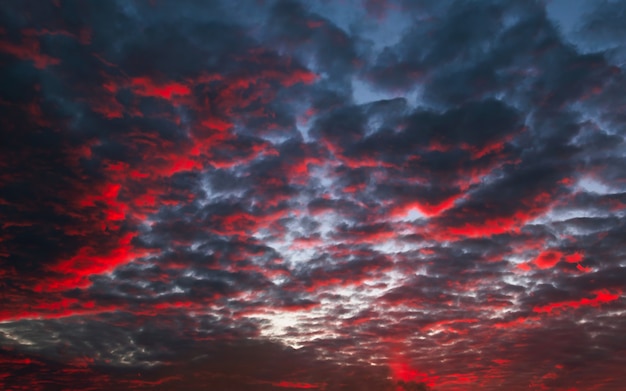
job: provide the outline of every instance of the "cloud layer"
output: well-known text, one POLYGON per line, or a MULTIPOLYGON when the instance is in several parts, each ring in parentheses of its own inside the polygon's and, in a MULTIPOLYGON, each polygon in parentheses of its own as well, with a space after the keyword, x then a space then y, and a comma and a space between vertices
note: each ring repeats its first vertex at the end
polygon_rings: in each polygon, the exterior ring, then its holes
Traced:
POLYGON ((60 0, 46 2, 10 1, 0 6, 0 126, 0 284, 0 387, 6 389, 253 390, 503 390, 615 390, 623 384, 626 349, 626 244, 626 80, 624 76, 624 2, 587 1, 569 30, 562 26, 573 17, 556 0, 418 1, 394 0, 209 2, 156 0, 83 2, 60 0))

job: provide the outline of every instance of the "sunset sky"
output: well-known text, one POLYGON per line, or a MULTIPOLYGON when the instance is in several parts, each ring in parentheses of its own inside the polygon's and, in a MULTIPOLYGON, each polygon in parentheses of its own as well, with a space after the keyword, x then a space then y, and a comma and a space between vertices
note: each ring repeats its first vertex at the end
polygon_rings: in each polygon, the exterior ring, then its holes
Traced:
POLYGON ((626 1, 610 0, 4 0, 0 10, 0 390, 404 391, 428 388, 435 391, 496 390, 617 391, 626 385, 626 1))

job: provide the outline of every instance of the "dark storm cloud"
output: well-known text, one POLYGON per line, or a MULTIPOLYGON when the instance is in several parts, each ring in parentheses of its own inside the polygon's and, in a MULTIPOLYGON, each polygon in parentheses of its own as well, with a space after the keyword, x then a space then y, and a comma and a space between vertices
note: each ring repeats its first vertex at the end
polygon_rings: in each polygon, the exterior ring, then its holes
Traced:
POLYGON ((560 29, 541 1, 359 1, 315 4, 299 1, 219 2, 167 1, 83 3, 63 0, 46 3, 12 2, 0 6, 0 109, 2 113, 0 152, 0 277, 4 305, 0 312, 0 385, 5 388, 226 389, 409 390, 431 385, 436 389, 614 389, 623 383, 623 330, 625 169, 623 48, 622 3, 604 0, 585 9, 573 35, 560 29))
MULTIPOLYGON (((91 321, 77 325, 75 334, 67 334, 56 323, 33 325, 33 336, 44 330, 66 340, 72 340, 79 335, 87 339, 82 342, 83 348, 77 343, 74 347, 82 351, 96 349, 105 339, 91 337, 105 332, 114 341, 127 341, 122 345, 113 347, 109 346, 102 350, 111 350, 125 358, 127 364, 134 364, 132 368, 123 365, 109 366, 103 364, 109 357, 100 357, 96 364, 87 358, 75 360, 62 366, 41 351, 18 354, 7 351, 2 352, 2 366, 12 371, 5 384, 12 387, 30 386, 41 387, 52 384, 60 386, 70 384, 88 389, 96 389, 105 385, 119 389, 160 389, 183 388, 193 390, 205 389, 207 385, 234 390, 258 389, 263 390, 297 389, 304 388, 339 390, 361 389, 366 390, 393 389, 394 383, 386 378, 386 370, 382 368, 370 369, 358 364, 348 363, 338 366, 317 359, 312 351, 307 349, 295 350, 271 341, 258 341, 232 338, 228 341, 205 343, 198 343, 198 335, 174 335, 166 328, 147 323, 140 330, 128 335, 115 336, 115 332, 126 332, 122 322, 113 331, 110 325, 111 319, 107 319, 108 326, 104 328, 103 322, 91 321), (156 369, 143 360, 163 360, 166 364, 156 369), (147 357, 140 352, 151 352, 147 357)), ((71 352, 60 353, 69 356, 71 352)))
POLYGON ((587 48, 596 51, 601 50, 607 58, 618 64, 623 61, 626 54, 623 42, 626 35, 626 30, 620 20, 624 14, 624 4, 617 1, 608 1, 604 0, 589 4, 585 10, 585 16, 579 23, 577 27, 576 37, 585 44, 587 48))
POLYGON ((280 46, 311 62, 318 71, 326 73, 332 78, 343 78, 350 75, 358 65, 357 44, 356 39, 324 17, 311 12, 306 9, 306 5, 295 1, 287 0, 276 2, 272 7, 267 29, 270 42, 275 41, 280 46))

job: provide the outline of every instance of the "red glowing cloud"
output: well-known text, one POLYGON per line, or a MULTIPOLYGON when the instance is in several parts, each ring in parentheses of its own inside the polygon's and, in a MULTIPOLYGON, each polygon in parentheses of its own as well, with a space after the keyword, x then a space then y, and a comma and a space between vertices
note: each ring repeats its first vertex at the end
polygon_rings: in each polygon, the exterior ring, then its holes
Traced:
POLYGON ((317 389, 320 387, 319 386, 315 384, 303 383, 295 382, 281 381, 276 383, 272 383, 274 386, 282 388, 301 389, 317 389))
POLYGON ((157 84, 148 78, 146 77, 139 77, 131 79, 131 87, 134 92, 139 95, 151 97, 157 97, 165 99, 172 99, 173 96, 182 96, 190 94, 190 89, 185 85, 178 83, 167 83, 157 84))
POLYGON ((561 252, 553 250, 544 251, 533 261, 538 268, 543 269, 552 268, 562 259, 563 255, 561 252))
POLYGON ((591 306, 596 307, 606 303, 612 302, 619 299, 622 292, 612 293, 607 290, 594 291, 595 298, 583 298, 579 300, 557 302, 534 307, 534 311, 539 313, 546 312, 548 313, 557 312, 570 308, 574 309, 585 306, 591 306))

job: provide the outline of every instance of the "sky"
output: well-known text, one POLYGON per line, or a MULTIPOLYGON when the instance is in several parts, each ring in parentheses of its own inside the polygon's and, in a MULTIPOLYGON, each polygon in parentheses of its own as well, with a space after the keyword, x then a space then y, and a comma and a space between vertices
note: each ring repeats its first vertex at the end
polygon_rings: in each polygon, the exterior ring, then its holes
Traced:
POLYGON ((237 1, 167 0, 8 0, 0 3, 0 388, 6 390, 171 390, 262 391, 555 390, 559 391, 618 390, 626 383, 626 130, 626 2, 611 0, 248 0, 237 1))

